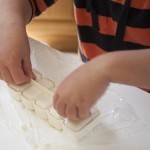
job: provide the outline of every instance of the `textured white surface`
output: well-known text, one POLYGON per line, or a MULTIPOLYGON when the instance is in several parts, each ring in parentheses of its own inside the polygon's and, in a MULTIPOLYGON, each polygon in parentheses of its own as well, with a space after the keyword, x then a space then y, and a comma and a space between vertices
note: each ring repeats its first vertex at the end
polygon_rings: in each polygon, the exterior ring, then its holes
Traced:
MULTIPOLYGON (((12 100, 9 95, 3 83, 0 83, 0 96, 3 110, 5 111, 0 113, 0 125, 5 122, 8 127, 14 130, 15 129, 23 126, 25 130, 22 130, 21 133, 22 137, 31 145, 32 149, 43 149, 39 147, 49 144, 52 150, 101 150, 99 149, 108 150, 150 150, 150 144, 149 142, 150 138, 150 116, 149 118, 150 110, 150 95, 141 90, 134 87, 121 85, 113 85, 109 88, 107 93, 102 97, 98 104, 101 113, 101 117, 99 119, 99 125, 91 132, 85 137, 79 141, 75 141, 71 139, 69 139, 58 131, 51 128, 42 120, 37 118, 33 112, 25 110, 18 102, 12 100)), ((44 45, 32 40, 31 42, 32 48, 32 63, 34 68, 35 68, 44 74, 44 76, 49 77, 56 83, 56 85, 60 83, 62 79, 81 63, 75 55, 67 55, 44 46, 44 45)), ((4 133, 9 139, 9 134, 4 130, 0 136, 2 138, 4 133)), ((22 145, 22 149, 26 147, 21 141, 15 140, 22 145)), ((15 147, 12 143, 11 148, 17 150, 21 150, 15 147)), ((4 144, 5 143, 0 143, 0 146, 4 144)))
POLYGON ((0 134, 1 132, 0 137, 0 149, 3 150, 31 150, 29 145, 27 145, 25 141, 19 136, 17 135, 9 129, 7 127, 3 126, 3 128, 1 125, 0 130, 0 134))
POLYGON ((45 87, 50 90, 53 90, 55 86, 54 85, 53 81, 50 80, 45 78, 43 78, 38 80, 37 81, 37 82, 45 87))
POLYGON ((36 105, 37 105, 42 108, 45 109, 50 108, 48 107, 52 106, 53 101, 53 97, 52 94, 51 94, 47 92, 46 92, 44 93, 43 93, 36 98, 36 103, 35 101, 36 105))

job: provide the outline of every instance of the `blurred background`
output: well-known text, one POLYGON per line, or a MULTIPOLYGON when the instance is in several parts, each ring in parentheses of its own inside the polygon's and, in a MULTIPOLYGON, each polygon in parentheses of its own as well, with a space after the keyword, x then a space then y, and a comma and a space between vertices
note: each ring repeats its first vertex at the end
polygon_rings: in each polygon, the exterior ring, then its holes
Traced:
POLYGON ((76 52, 77 50, 77 39, 76 28, 74 19, 73 6, 73 1, 71 0, 58 0, 55 4, 48 9, 41 15, 32 20, 32 21, 27 27, 27 31, 29 36, 35 39, 39 40, 52 46, 53 47, 62 51, 69 52, 76 52))

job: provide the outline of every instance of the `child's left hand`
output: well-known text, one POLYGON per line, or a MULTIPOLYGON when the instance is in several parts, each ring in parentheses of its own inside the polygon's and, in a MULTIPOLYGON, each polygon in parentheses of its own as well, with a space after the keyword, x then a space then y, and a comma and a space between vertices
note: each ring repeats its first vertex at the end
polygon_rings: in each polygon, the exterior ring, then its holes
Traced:
POLYGON ((55 93, 54 98, 54 107, 61 116, 69 118, 71 120, 76 120, 85 119, 90 116, 90 111, 91 107, 95 104, 99 97, 103 94, 107 87, 110 81, 105 73, 103 65, 99 66, 97 65, 96 61, 92 61, 83 65, 77 69, 72 73, 60 84, 55 93))

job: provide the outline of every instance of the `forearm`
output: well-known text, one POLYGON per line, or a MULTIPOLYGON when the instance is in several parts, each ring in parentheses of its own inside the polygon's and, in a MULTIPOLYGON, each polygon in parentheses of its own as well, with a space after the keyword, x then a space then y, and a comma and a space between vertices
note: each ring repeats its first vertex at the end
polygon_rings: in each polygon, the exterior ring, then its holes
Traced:
POLYGON ((1 21, 0 23, 5 23, 3 22, 7 23, 15 21, 24 25, 26 25, 28 22, 32 14, 32 9, 28 0, 0 0, 0 12, 1 16, 0 17, 1 21))
POLYGON ((117 83, 121 83, 135 86, 143 88, 147 88, 150 89, 150 49, 145 50, 127 51, 118 52, 114 52, 105 54, 96 58, 93 62, 96 65, 96 69, 98 72, 99 75, 102 71, 103 69, 104 74, 109 78, 111 82, 117 83))

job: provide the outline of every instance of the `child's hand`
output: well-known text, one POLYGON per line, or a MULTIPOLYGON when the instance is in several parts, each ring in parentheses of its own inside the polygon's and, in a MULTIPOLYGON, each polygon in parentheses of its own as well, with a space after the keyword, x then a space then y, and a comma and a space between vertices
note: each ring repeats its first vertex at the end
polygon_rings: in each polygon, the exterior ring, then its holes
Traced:
POLYGON ((31 79, 33 76, 31 64, 30 59, 30 50, 28 40, 25 29, 25 26, 19 24, 14 22, 8 23, 4 23, 6 24, 0 22, 0 27, 1 31, 0 38, 0 79, 4 80, 9 83, 16 84, 22 84, 30 81, 30 77, 31 79))
POLYGON ((87 118, 90 114, 90 110, 93 105, 95 104, 99 97, 103 94, 107 87, 109 83, 109 80, 107 76, 103 70, 103 66, 97 66, 96 61, 92 61, 80 67, 68 76, 60 85, 57 89, 55 94, 54 97, 54 106, 57 111, 61 116, 66 117, 72 120, 76 120, 83 119, 87 118), (97 71, 101 69, 101 72, 97 71))

